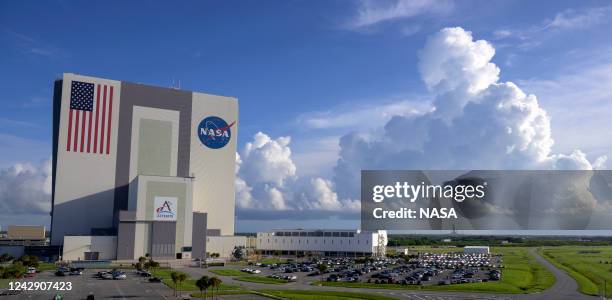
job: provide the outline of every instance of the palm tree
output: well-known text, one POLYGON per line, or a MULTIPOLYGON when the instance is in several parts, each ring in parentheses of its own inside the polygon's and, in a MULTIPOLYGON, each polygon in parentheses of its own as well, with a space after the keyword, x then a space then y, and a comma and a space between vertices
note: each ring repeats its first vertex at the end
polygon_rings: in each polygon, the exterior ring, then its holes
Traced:
POLYGON ((213 296, 213 300, 214 298, 214 289, 216 288, 218 293, 218 289, 222 282, 223 281, 216 277, 213 277, 209 279, 209 283, 213 288, 211 292, 213 296))
POLYGON ((206 299, 207 297, 206 292, 207 294, 207 289, 208 289, 210 285, 209 278, 208 276, 203 276, 195 282, 195 284, 199 289, 201 294, 203 290, 204 292, 204 298, 206 299))
POLYGON ((179 272, 171 272, 170 276, 173 283, 174 290, 174 294, 176 297, 177 293, 177 284, 179 280, 179 272))
POLYGON ((182 272, 178 272, 178 279, 177 277, 179 284, 179 288, 182 284, 182 282, 186 280, 188 276, 187 275, 187 274, 182 272))

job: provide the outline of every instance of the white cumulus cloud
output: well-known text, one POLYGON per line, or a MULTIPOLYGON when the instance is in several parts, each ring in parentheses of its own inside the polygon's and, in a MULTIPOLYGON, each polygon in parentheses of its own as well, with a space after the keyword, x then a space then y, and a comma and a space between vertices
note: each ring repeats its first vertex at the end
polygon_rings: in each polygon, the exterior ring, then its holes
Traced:
POLYGON ((291 139, 287 137, 281 137, 274 139, 261 132, 254 135, 253 140, 245 145, 240 154, 236 154, 236 200, 239 210, 246 209, 284 211, 288 210, 299 211, 335 211, 346 210, 355 211, 359 207, 357 201, 340 201, 334 189, 331 181, 318 177, 298 178, 296 167, 291 156, 291 150, 289 146, 291 139))
POLYGON ((49 159, 38 165, 27 163, 17 163, 10 167, 0 170, 0 218, 21 214, 36 215, 44 215, 49 213, 51 208, 51 163, 49 159))
POLYGON ((340 157, 336 166, 334 179, 340 198, 354 198, 358 196, 359 179, 356 175, 362 169, 583 169, 602 168, 606 158, 602 157, 591 163, 582 151, 576 150, 569 154, 555 153, 551 150, 554 142, 551 135, 550 119, 547 113, 539 104, 536 96, 524 93, 514 82, 499 82, 500 69, 491 61, 495 51, 491 44, 483 40, 474 40, 470 31, 458 27, 443 29, 429 38, 420 54, 419 69, 423 80, 435 98, 434 102, 435 110, 429 113, 417 116, 396 116, 385 125, 383 133, 374 136, 362 133, 349 133, 340 139, 340 157))

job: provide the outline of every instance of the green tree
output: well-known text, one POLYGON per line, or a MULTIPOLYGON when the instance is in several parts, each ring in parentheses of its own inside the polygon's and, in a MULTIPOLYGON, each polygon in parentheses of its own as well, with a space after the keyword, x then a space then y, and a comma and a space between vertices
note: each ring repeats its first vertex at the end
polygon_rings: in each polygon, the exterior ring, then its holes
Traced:
POLYGON ((232 252, 232 256, 237 260, 242 260, 244 257, 246 252, 244 247, 242 246, 235 246, 232 252))
POLYGON ((223 281, 216 277, 213 277, 209 279, 209 283, 211 287, 212 286, 211 294, 212 294, 214 300, 214 289, 217 289, 217 293, 222 282, 223 281))
POLYGON ((204 292, 204 297, 206 300, 207 296, 207 290, 210 286, 209 277, 207 276, 203 276, 195 282, 195 284, 199 289, 201 294, 203 290, 204 292))
POLYGON ((178 273, 178 278, 179 288, 181 287, 183 282, 188 278, 187 274, 182 272, 178 272, 179 274, 178 273))
POLYGON ((328 265, 326 264, 319 264, 318 263, 317 268, 319 270, 320 276, 320 280, 322 284, 323 279, 323 275, 325 271, 326 272, 328 268, 328 265))
POLYGON ((32 267, 37 268, 39 265, 39 261, 38 257, 34 256, 26 255, 24 255, 17 260, 18 261, 19 261, 26 267, 32 267))
POLYGON ((174 296, 178 295, 177 294, 177 286, 179 279, 179 272, 171 272, 170 276, 173 283, 174 291, 174 296))

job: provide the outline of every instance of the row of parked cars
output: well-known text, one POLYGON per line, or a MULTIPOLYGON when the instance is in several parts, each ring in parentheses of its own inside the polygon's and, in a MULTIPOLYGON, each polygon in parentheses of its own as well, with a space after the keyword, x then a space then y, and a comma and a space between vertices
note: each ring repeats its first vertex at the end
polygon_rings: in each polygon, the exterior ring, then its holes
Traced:
POLYGON ((74 268, 60 267, 55 273, 56 276, 64 276, 69 275, 73 276, 78 275, 82 275, 83 273, 83 269, 81 268, 74 268))
POLYGON ((261 273, 261 270, 249 268, 244 268, 242 269, 241 270, 241 271, 246 273, 253 274, 257 274, 261 273))
POLYGON ((463 267, 501 267, 502 259, 500 255, 496 255, 481 253, 419 253, 418 257, 413 258, 409 260, 409 264, 411 264, 421 268, 428 267, 435 267, 445 269, 453 269, 463 267))
POLYGON ((101 271, 96 274, 96 277, 107 280, 122 280, 127 279, 127 275, 124 272, 114 269, 110 271, 101 271))
POLYGON ((270 274, 272 275, 268 275, 267 277, 271 278, 284 280, 289 281, 295 281, 297 280, 297 276, 295 275, 274 274, 270 274))

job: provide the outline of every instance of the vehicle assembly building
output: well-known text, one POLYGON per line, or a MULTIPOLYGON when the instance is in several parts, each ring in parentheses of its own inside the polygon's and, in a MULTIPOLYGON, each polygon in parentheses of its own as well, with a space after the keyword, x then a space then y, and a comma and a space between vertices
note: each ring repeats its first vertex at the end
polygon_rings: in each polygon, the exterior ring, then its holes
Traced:
POLYGON ((269 232, 261 232, 257 233, 256 249, 262 254, 269 255, 282 254, 280 255, 310 254, 320 256, 346 256, 350 257, 371 256, 384 256, 386 252, 387 238, 386 231, 382 230, 374 232, 370 232, 358 230, 307 230, 299 229, 293 230, 286 229, 269 232))
POLYGON ((206 253, 206 236, 234 236, 234 193, 235 159, 238 122, 238 103, 236 98, 212 95, 169 88, 164 88, 66 73, 55 83, 53 113, 53 161, 51 245, 63 245, 63 260, 107 259, 130 260, 148 254, 157 258, 200 258, 206 253))

